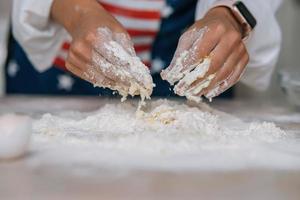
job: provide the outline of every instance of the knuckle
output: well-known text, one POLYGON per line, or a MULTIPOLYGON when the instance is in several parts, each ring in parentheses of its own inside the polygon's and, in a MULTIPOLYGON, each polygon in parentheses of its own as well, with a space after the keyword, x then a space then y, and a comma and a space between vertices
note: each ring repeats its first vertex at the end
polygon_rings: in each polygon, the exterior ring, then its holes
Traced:
POLYGON ((240 41, 241 39, 241 34, 239 32, 235 31, 229 31, 228 34, 229 39, 233 41, 240 41))
POLYGON ((220 22, 216 24, 215 27, 215 31, 224 33, 226 30, 226 29, 225 25, 221 22, 220 22))
POLYGON ((68 71, 72 71, 72 68, 70 63, 67 59, 65 65, 65 66, 68 71))
POLYGON ((80 41, 74 41, 71 45, 70 50, 72 53, 79 54, 81 53, 84 47, 84 42, 80 41))
POLYGON ((245 52, 244 55, 246 64, 249 62, 250 58, 250 56, 247 50, 245 48, 245 52))
POLYGON ((86 33, 84 37, 84 41, 87 42, 94 42, 96 39, 96 34, 94 32, 90 31, 91 32, 86 33))

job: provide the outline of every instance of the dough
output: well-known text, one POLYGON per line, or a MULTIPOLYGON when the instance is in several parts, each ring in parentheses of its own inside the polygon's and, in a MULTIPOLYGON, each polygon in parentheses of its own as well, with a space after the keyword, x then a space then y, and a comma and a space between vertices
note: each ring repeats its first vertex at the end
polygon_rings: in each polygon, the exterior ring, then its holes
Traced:
POLYGON ((22 156, 26 151, 28 147, 29 142, 31 133, 32 133, 32 121, 30 117, 13 114, 7 114, 5 115, 0 116, 0 159, 10 159, 22 156))

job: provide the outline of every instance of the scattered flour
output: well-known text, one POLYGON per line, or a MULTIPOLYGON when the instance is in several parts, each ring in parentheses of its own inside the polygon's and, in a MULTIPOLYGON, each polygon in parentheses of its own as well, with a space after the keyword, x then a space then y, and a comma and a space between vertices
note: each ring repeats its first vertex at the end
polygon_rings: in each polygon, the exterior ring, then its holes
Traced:
POLYGON ((81 113, 77 112, 63 113, 57 115, 47 114, 43 115, 40 120, 35 121, 34 126, 34 131, 36 135, 47 140, 76 145, 94 144, 104 150, 111 152, 116 152, 122 155, 125 153, 132 154, 159 156, 163 155, 186 154, 196 154, 200 152, 204 149, 219 148, 234 148, 239 145, 255 143, 271 143, 277 141, 285 136, 286 133, 272 123, 245 123, 229 115, 222 113, 214 113, 209 107, 201 103, 199 108, 180 103, 166 100, 151 101, 143 110, 136 113, 136 105, 128 103, 118 104, 107 104, 96 111, 91 113, 81 113))
POLYGON ((10 159, 15 158, 21 156, 26 152, 32 131, 32 122, 30 118, 25 116, 21 116, 13 114, 5 114, 7 115, 0 116, 0 159, 10 159))

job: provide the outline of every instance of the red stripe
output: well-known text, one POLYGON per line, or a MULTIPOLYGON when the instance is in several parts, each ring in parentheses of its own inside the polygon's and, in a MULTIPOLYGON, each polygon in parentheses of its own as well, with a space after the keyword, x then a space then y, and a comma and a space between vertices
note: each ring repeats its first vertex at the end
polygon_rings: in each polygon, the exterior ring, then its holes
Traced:
POLYGON ((53 64, 54 66, 65 71, 68 71, 65 66, 65 60, 59 57, 56 57, 53 64))
POLYGON ((68 42, 64 42, 62 46, 62 49, 67 50, 69 50, 70 46, 70 43, 68 42))
POLYGON ((151 36, 155 37, 157 33, 157 31, 147 30, 141 30, 131 29, 127 29, 128 32, 131 37, 142 36, 151 36))
POLYGON ((150 51, 152 47, 152 45, 148 44, 144 44, 146 45, 136 45, 134 46, 135 50, 137 53, 145 51, 150 51))
POLYGON ((151 11, 147 10, 137 10, 121 7, 120 7, 106 3, 101 2, 100 4, 108 11, 111 13, 115 14, 129 17, 133 18, 146 19, 150 19, 159 20, 160 18, 160 12, 155 10, 151 11))

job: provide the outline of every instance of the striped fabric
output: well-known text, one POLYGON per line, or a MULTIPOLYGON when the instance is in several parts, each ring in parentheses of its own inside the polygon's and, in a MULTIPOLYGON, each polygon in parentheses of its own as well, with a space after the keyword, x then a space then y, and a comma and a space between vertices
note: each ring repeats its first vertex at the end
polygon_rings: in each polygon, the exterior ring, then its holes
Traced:
MULTIPOLYGON (((160 28, 162 14, 166 4, 164 0, 99 0, 99 3, 119 21, 125 28, 128 32, 132 39, 137 54, 145 64, 149 67, 151 67, 151 53, 152 45, 157 34, 160 28)), ((67 52, 70 46, 69 41, 66 41, 63 45, 56 58, 55 57, 54 65, 60 68, 65 70, 65 60, 67 56, 67 52)))

